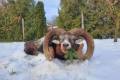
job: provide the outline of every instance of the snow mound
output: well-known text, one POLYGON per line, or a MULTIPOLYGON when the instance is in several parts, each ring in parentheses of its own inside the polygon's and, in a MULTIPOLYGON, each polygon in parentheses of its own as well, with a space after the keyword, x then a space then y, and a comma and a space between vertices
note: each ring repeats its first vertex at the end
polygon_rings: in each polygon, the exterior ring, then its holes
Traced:
POLYGON ((88 61, 88 60, 81 62, 83 61, 76 60, 71 63, 72 62, 67 61, 63 61, 56 59, 55 59, 52 61, 47 61, 44 55, 42 54, 37 55, 39 56, 34 56, 26 55, 23 50, 24 48, 24 42, 3 43, 0 43, 0 80, 114 80, 112 79, 119 80, 120 78, 119 76, 120 72, 120 42, 115 43, 114 44, 112 39, 109 39, 105 40, 95 40, 95 48, 94 55, 91 60, 88 61))

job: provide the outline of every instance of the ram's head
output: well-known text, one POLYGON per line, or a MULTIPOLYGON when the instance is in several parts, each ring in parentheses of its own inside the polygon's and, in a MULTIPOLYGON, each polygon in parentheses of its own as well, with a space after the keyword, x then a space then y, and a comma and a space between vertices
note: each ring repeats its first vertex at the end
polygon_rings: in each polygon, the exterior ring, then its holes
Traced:
POLYGON ((89 59, 92 57, 94 49, 94 43, 92 38, 87 32, 82 29, 80 29, 76 28, 69 31, 65 31, 64 29, 58 28, 50 28, 45 36, 46 37, 42 39, 44 40, 39 39, 41 40, 33 41, 29 41, 25 43, 25 47, 24 50, 27 54, 32 55, 37 55, 39 51, 44 53, 46 57, 48 60, 52 60, 54 57, 59 58, 64 58, 64 55, 69 54, 67 53, 71 50, 69 49, 74 49, 75 53, 76 53, 78 58, 82 60, 89 59), (85 41, 87 45, 87 49, 86 52, 83 53, 83 40, 85 41))
POLYGON ((93 53, 94 48, 94 44, 92 38, 88 33, 81 29, 76 29, 78 28, 73 29, 70 31, 65 31, 64 29, 56 28, 57 29, 53 29, 46 34, 43 47, 43 50, 48 60, 52 60, 54 57, 56 50, 55 53, 53 47, 52 47, 48 44, 51 43, 51 42, 55 44, 59 47, 57 50, 59 49, 61 53, 61 55, 62 55, 66 54, 68 50, 72 48, 76 50, 77 56, 78 54, 79 59, 90 59, 93 53), (81 37, 84 38, 87 44, 87 50, 85 54, 82 53, 83 44, 81 38, 81 37))

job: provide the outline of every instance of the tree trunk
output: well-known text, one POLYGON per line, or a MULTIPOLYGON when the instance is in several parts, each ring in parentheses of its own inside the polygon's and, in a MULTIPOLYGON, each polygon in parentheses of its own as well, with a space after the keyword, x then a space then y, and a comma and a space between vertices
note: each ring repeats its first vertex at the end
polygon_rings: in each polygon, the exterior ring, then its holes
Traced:
POLYGON ((22 17, 22 32, 23 42, 25 38, 24 29, 24 19, 22 17))
POLYGON ((82 29, 86 28, 84 26, 84 14, 82 10, 81 13, 81 25, 82 29))
POLYGON ((115 30, 114 42, 117 42, 117 37, 116 32, 115 30))
POLYGON ((116 17, 115 24, 115 33, 114 38, 114 42, 115 42, 119 41, 117 39, 119 26, 119 17, 116 17))

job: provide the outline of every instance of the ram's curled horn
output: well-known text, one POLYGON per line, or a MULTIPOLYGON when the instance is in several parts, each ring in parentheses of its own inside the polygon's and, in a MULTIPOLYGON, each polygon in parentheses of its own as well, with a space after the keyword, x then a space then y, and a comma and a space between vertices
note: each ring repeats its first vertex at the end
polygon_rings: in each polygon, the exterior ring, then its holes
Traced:
MULTIPOLYGON (((87 32, 82 29, 74 28, 76 29, 73 29, 69 32, 72 34, 76 36, 80 36, 84 38, 87 44, 87 50, 85 54, 84 55, 82 51, 81 53, 82 50, 80 50, 81 48, 78 48, 77 53, 80 59, 85 60, 86 59, 90 59, 93 55, 94 47, 94 43, 93 39, 87 32)), ((81 47, 81 45, 79 46, 81 47)))
POLYGON ((43 45, 43 51, 45 55, 48 60, 52 60, 54 57, 54 51, 52 47, 50 46, 49 45, 50 42, 53 36, 58 36, 63 33, 65 32, 65 30, 60 28, 55 28, 54 30, 54 28, 48 32, 45 37, 43 45))

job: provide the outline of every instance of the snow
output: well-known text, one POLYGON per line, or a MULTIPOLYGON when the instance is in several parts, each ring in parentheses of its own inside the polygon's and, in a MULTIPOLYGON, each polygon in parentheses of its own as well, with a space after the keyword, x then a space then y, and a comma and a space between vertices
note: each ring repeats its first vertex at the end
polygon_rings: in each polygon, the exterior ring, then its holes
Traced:
POLYGON ((95 42, 95 49, 94 54, 91 60, 81 61, 76 60, 73 62, 72 63, 68 61, 61 61, 57 59, 55 59, 52 61, 47 61, 43 54, 39 54, 38 56, 34 56, 26 55, 23 50, 24 48, 24 42, 14 42, 0 43, 0 80, 119 80, 120 78, 120 39, 115 43, 114 44, 113 39, 104 39, 100 40, 96 39, 95 42))

